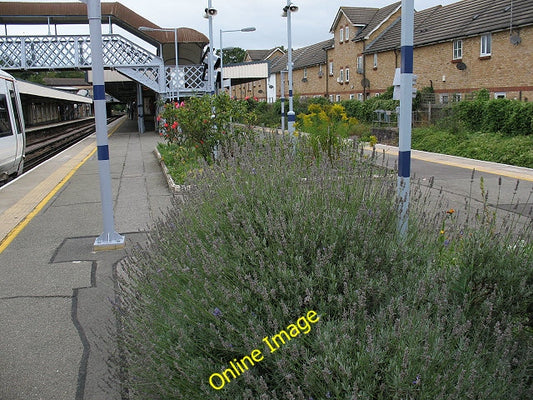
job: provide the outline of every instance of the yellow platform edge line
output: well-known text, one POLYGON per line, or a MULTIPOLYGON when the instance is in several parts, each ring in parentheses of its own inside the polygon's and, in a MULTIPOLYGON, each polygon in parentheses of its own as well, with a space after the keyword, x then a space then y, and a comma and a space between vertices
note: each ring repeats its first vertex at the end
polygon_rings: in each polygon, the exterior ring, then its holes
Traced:
MULTIPOLYGON (((411 153, 411 158, 414 159, 427 162, 466 169, 470 170, 470 171, 475 169, 477 172, 481 172, 488 173, 493 175, 516 179, 518 180, 525 181, 533 182, 533 178, 516 173, 508 172, 497 171, 492 168, 488 168, 481 166, 475 166, 468 165, 458 162, 452 161, 436 160, 430 157, 424 155, 411 153)), ((384 150, 386 154, 397 156, 399 150, 395 149, 385 149, 380 149, 376 149, 376 154, 379 150, 380 154, 384 150)), ((365 150, 372 151, 372 148, 365 146, 365 150)), ((479 160, 471 159, 474 161, 482 161, 484 160, 479 160)), ((440 155, 447 156, 444 154, 437 154, 440 155)))
MULTIPOLYGON (((70 171, 34 208, 29 214, 12 229, 0 243, 0 254, 4 251, 31 221, 46 205, 59 190, 66 184, 82 165, 84 165, 96 152, 97 148, 95 147, 91 152, 70 171)), ((125 119, 119 123, 108 133, 108 137, 110 136, 120 128, 125 121, 125 119)))

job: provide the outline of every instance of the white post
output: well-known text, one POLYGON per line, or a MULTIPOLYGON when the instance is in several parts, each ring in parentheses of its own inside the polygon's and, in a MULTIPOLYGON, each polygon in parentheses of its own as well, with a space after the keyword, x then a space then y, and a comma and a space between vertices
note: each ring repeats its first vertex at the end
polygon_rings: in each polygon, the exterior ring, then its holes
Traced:
POLYGON ((93 86, 97 147, 103 220, 104 232, 94 241, 94 250, 110 250, 124 248, 126 239, 114 230, 113 200, 112 195, 107 128, 106 104, 105 93, 103 59, 101 20, 101 5, 100 0, 80 0, 87 4, 90 29, 92 60, 93 86))
POLYGON ((179 46, 178 37, 178 27, 174 28, 175 49, 175 64, 176 84, 176 90, 177 94, 176 97, 176 101, 179 101, 180 92, 179 87, 179 66, 178 55, 179 57, 178 50, 178 44, 179 46))
POLYGON ((402 0, 401 9, 401 71, 400 94, 399 148, 398 165, 398 189, 399 209, 398 230, 400 237, 404 238, 407 232, 408 226, 408 215, 410 196, 411 143, 412 107, 413 59, 414 13, 414 0, 402 0))
POLYGON ((213 50, 213 17, 209 11, 212 9, 212 0, 208 0, 208 10, 207 15, 209 23, 209 51, 208 58, 209 86, 210 94, 213 95, 215 94, 215 86, 214 73, 213 50))
POLYGON ((295 113, 293 109, 293 76, 292 53, 292 43, 291 20, 291 16, 292 12, 290 8, 290 0, 287 0, 287 25, 288 47, 288 81, 289 103, 289 110, 287 115, 288 119, 288 129, 289 135, 292 139, 294 137, 294 133, 295 113))
MULTIPOLYGON (((223 66, 223 31, 224 30, 220 29, 220 65, 221 85, 221 92, 225 91, 224 90, 224 85, 223 66)), ((231 96, 231 88, 230 90, 230 98, 231 96)))

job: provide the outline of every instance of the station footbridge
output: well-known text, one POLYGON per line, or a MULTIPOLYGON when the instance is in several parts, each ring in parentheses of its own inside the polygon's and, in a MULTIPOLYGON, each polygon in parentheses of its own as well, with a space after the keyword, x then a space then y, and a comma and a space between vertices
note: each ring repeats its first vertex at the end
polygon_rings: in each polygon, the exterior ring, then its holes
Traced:
MULTIPOLYGON (((182 97, 207 92, 205 65, 202 61, 204 49, 210 42, 205 35, 193 29, 187 28, 178 28, 179 58, 176 69, 174 32, 157 31, 162 28, 117 2, 101 4, 103 25, 109 24, 109 33, 103 35, 104 67, 118 72, 135 82, 148 88, 163 97, 170 98, 177 97, 178 92, 182 97), (114 24, 150 44, 156 49, 155 54, 121 35, 112 32, 114 24), (139 27, 148 27, 156 31, 142 31, 139 27)), ((86 5, 80 2, 63 3, 37 2, 0 2, 0 22, 5 28, 5 35, 0 37, 0 69, 9 71, 26 70, 65 70, 69 69, 88 70, 92 67, 90 35, 59 35, 51 33, 58 24, 88 24, 86 5), (9 36, 9 25, 48 25, 48 35, 38 36, 9 36)), ((117 84, 112 81, 106 83, 106 90, 119 99, 124 94, 124 83, 117 84), (116 93, 112 93, 115 85, 116 93)))

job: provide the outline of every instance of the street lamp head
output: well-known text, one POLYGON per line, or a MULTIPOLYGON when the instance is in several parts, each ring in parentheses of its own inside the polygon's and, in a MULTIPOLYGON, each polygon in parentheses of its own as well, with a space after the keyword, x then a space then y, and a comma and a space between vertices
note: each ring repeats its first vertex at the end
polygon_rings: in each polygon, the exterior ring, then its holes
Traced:
POLYGON ((247 28, 243 28, 239 31, 244 32, 251 32, 256 31, 256 28, 254 27, 245 27, 247 28))
POLYGON ((204 18, 214 17, 213 16, 217 15, 217 10, 213 8, 205 8, 205 10, 204 18))
POLYGON ((299 7, 293 3, 291 3, 289 4, 283 8, 282 17, 287 17, 287 13, 290 12, 297 12, 299 9, 299 7))

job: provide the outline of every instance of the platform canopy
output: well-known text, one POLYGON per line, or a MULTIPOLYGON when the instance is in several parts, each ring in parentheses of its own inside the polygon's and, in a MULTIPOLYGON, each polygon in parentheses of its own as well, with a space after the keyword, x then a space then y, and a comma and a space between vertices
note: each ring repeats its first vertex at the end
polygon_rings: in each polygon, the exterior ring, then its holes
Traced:
POLYGON ((269 77, 270 69, 270 63, 267 61, 261 61, 257 62, 248 62, 235 64, 223 65, 223 75, 224 79, 231 79, 232 85, 246 83, 261 79, 266 79, 269 77))

